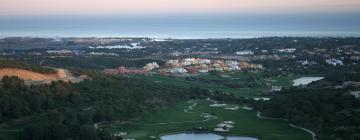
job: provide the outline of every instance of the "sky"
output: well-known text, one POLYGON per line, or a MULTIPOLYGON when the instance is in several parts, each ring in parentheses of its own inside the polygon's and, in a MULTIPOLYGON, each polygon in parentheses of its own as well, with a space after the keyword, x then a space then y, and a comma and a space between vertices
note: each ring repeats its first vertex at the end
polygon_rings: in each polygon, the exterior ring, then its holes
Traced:
POLYGON ((288 12, 339 12, 358 11, 360 8, 360 0, 0 0, 0 15, 12 16, 41 15, 125 15, 138 14, 142 15, 153 14, 218 14, 256 13, 277 12, 281 13, 288 12))

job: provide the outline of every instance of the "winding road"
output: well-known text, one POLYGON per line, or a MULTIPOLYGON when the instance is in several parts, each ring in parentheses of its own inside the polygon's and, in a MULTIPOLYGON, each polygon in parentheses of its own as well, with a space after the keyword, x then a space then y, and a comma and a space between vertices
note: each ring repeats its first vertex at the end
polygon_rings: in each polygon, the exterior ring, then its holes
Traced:
MULTIPOLYGON (((316 134, 312 131, 306 128, 297 126, 293 124, 289 123, 287 124, 289 124, 289 126, 294 128, 301 129, 311 134, 312 135, 312 139, 314 140, 318 140, 316 138, 316 134)), ((276 118, 266 117, 262 116, 260 111, 258 111, 256 115, 256 116, 261 119, 265 119, 280 120, 287 121, 288 123, 288 121, 288 119, 280 118, 276 118)))

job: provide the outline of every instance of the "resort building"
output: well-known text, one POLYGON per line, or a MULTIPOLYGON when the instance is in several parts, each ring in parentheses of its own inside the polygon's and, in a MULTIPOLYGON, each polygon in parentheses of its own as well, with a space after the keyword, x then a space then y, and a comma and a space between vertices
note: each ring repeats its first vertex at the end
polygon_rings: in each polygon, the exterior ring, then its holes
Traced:
POLYGON ((166 67, 175 67, 179 65, 179 60, 169 60, 165 63, 166 67))
POLYGON ((234 53, 237 55, 254 55, 254 52, 250 50, 245 50, 243 51, 238 51, 234 53))
POLYGON ((272 86, 271 91, 272 92, 280 92, 282 89, 282 87, 280 86, 272 86))
POLYGON ((122 66, 116 69, 105 69, 103 72, 106 74, 116 75, 118 74, 122 75, 133 74, 137 74, 148 75, 149 71, 150 70, 142 69, 127 69, 126 67, 122 66))
POLYGON ((344 65, 343 62, 343 61, 336 59, 329 59, 325 61, 327 64, 335 66, 340 66, 344 65))
POLYGON ((160 67, 157 62, 154 62, 146 64, 143 68, 150 71, 151 70, 152 70, 156 69, 160 67))

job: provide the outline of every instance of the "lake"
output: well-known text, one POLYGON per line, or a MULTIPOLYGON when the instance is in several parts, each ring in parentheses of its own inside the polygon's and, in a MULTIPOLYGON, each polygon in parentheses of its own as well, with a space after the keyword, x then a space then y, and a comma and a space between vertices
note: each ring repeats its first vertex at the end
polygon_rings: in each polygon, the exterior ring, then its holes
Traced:
POLYGON ((325 77, 300 77, 302 78, 295 79, 293 82, 293 86, 298 86, 311 84, 309 83, 320 80, 324 78, 325 77))
POLYGON ((216 134, 208 133, 179 133, 177 134, 172 134, 161 136, 161 140, 258 140, 257 138, 247 137, 234 136, 224 137, 216 134))

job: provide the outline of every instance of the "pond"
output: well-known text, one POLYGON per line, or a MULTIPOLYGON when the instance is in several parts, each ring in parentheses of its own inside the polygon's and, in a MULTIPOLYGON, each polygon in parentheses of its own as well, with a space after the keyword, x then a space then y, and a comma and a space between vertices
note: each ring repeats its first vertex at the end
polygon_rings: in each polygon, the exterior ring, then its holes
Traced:
POLYGON ((179 133, 177 134, 172 134, 161 136, 161 140, 259 140, 256 138, 249 137, 231 136, 225 137, 220 135, 209 133, 179 133))
POLYGON ((312 82, 320 80, 324 78, 325 77, 303 77, 296 79, 292 82, 294 82, 293 85, 294 86, 308 85, 309 84, 312 82))

